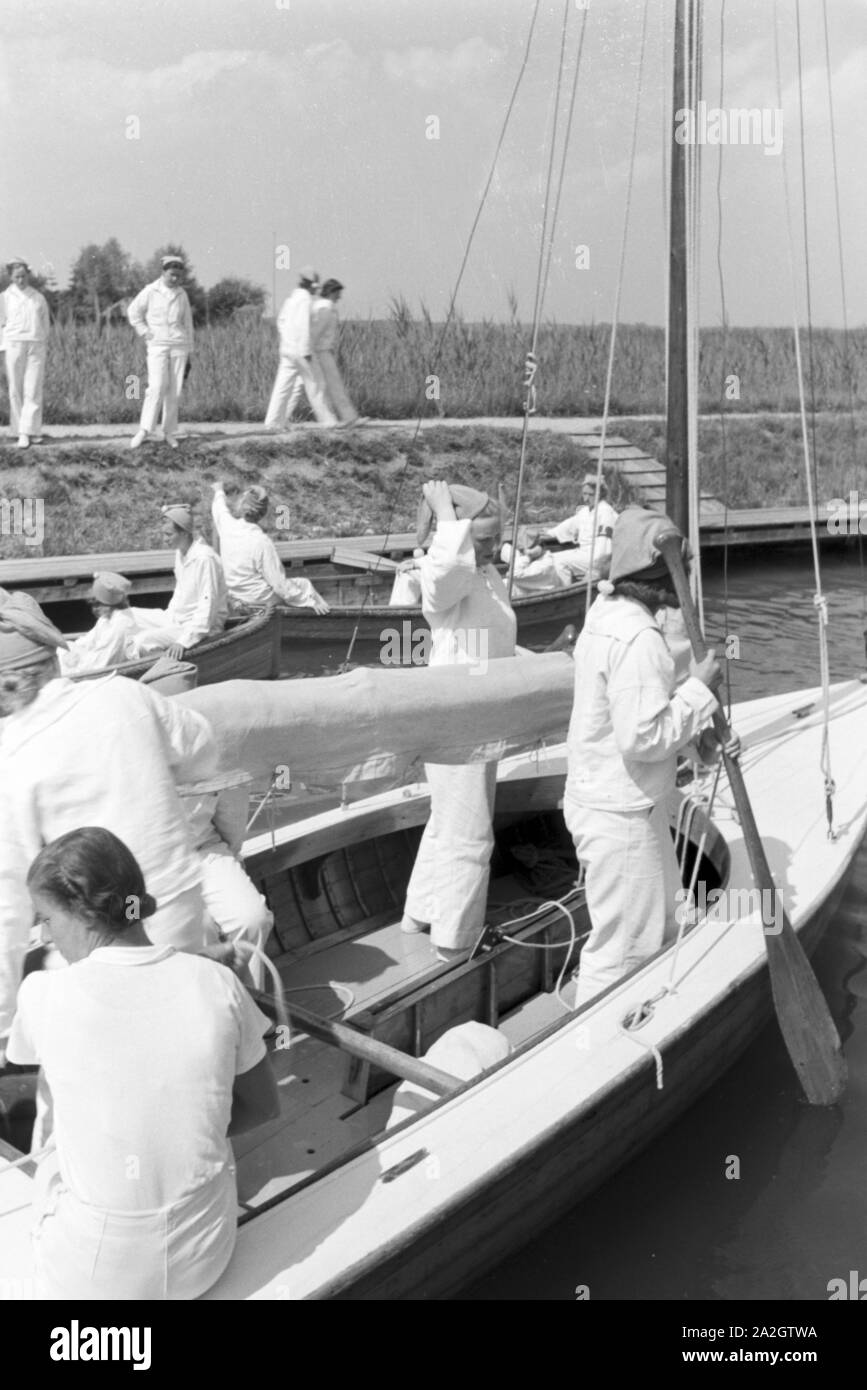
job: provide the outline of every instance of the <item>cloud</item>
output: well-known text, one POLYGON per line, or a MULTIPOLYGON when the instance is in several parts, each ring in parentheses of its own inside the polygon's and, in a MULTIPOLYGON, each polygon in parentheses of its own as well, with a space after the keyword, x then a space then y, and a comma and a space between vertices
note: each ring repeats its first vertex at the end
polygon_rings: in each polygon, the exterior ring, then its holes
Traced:
POLYGON ((451 50, 417 47, 399 51, 386 50, 382 56, 386 74, 393 81, 412 85, 424 91, 430 91, 446 86, 454 86, 485 73, 502 62, 503 52, 478 36, 464 41, 451 50))

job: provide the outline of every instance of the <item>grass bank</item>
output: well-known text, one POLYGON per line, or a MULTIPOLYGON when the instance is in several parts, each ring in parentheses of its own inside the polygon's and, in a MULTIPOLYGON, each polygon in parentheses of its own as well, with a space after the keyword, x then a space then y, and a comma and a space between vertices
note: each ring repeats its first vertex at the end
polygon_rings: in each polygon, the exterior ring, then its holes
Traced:
MULTIPOLYGON (((422 481, 435 476, 496 492, 501 482, 508 502, 514 500, 519 454, 519 434, 499 429, 435 427, 424 431, 414 445, 411 432, 365 430, 351 436, 305 431, 290 441, 187 439, 175 453, 160 445, 132 453, 127 446, 30 449, 24 465, 16 449, 0 449, 4 497, 43 500, 45 536, 41 545, 28 545, 20 534, 0 537, 3 558, 161 548, 159 505, 171 501, 193 502, 207 518, 213 480, 222 479, 230 489, 261 481, 275 504, 289 504, 289 526, 271 533, 281 540, 413 530, 422 481)), ((540 432, 529 435, 522 518, 528 522, 569 515, 580 501, 580 482, 588 460, 567 435, 540 432)), ((634 496, 613 471, 607 470, 615 505, 623 506, 634 496)))
MULTIPOLYGON (((348 321, 343 325, 339 356, 350 393, 361 411, 375 418, 503 416, 521 412, 523 368, 530 335, 526 325, 454 322, 446 333, 426 315, 414 319, 405 305, 399 305, 388 320, 348 321)), ((145 348, 127 324, 108 325, 100 335, 90 325, 62 324, 52 326, 46 375, 46 423, 132 423, 138 419, 145 382, 145 348)), ((271 322, 246 318, 197 331, 191 373, 184 390, 182 417, 189 421, 263 420, 278 360, 276 332, 271 322)), ((699 394, 701 410, 716 409, 725 380, 730 381, 728 411, 789 410, 798 408, 793 335, 784 329, 731 329, 726 347, 721 330, 707 329, 700 334, 699 394)), ((608 324, 567 326, 548 323, 539 336, 538 409, 544 415, 600 414, 603 406, 610 333, 608 324)), ((664 410, 665 344, 663 329, 629 324, 619 327, 611 406, 613 413, 652 413, 664 410)), ((818 329, 813 342, 815 404, 818 409, 843 409, 850 399, 842 333, 818 329)), ((849 362, 855 399, 867 403, 867 328, 850 333, 849 362)))

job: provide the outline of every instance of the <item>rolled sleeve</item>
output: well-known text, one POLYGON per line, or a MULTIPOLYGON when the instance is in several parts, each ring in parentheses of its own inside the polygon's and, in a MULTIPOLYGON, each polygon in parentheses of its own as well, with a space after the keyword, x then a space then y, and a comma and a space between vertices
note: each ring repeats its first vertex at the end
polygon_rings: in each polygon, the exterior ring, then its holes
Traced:
POLYGON ((419 565, 423 609, 432 613, 446 612, 456 606, 471 592, 476 573, 475 555, 471 537, 471 521, 439 521, 430 549, 419 565))

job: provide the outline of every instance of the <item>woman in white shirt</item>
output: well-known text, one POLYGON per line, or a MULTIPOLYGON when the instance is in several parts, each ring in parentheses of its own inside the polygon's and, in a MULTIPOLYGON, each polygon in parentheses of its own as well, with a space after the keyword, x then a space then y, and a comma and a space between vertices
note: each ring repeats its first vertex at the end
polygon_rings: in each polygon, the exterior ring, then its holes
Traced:
MULTIPOLYGON (((417 541, 422 544, 434 519, 437 530, 427 555, 419 564, 423 613, 432 631, 430 665, 472 665, 515 655, 516 619, 504 584, 493 563, 500 544, 502 521, 500 505, 485 493, 439 481, 426 482, 417 541)), ((492 822, 497 766, 496 761, 459 765, 425 764, 425 772, 430 788, 431 808, 407 892, 402 928, 409 933, 429 930, 440 960, 465 959, 484 923, 493 835, 492 822)))
POLYGON ((268 1025, 231 972, 210 959, 151 944, 144 926, 156 909, 134 856, 116 836, 104 828, 87 827, 64 834, 42 850, 29 868, 28 885, 39 926, 68 962, 69 968, 32 973, 22 983, 8 1048, 9 1060, 42 1066, 53 1098, 56 1150, 42 1160, 37 1174, 33 1242, 38 1289, 42 1297, 56 1299, 192 1299, 207 1290, 226 1269, 235 1244, 237 1199, 234 1162, 228 1138, 275 1117, 279 1110, 276 1086, 262 1039, 268 1025))

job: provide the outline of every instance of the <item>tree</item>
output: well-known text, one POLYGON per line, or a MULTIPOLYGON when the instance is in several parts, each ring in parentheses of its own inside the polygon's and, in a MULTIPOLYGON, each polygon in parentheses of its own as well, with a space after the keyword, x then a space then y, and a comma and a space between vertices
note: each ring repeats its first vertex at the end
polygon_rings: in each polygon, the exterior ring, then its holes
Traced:
POLYGON ((75 317, 81 319, 91 318, 99 327, 105 310, 119 301, 131 298, 143 284, 141 269, 122 248, 116 238, 110 238, 104 245, 90 244, 82 249, 72 269, 67 297, 75 317))
POLYGON ((228 319, 238 310, 248 308, 255 309, 261 312, 264 308, 266 294, 264 288, 244 279, 233 277, 226 277, 211 288, 207 293, 209 317, 212 323, 228 319))
POLYGON ((196 279, 188 256, 182 246, 173 243, 160 247, 143 267, 143 284, 151 283, 162 275, 162 258, 167 255, 176 255, 184 262, 184 278, 182 283, 190 302, 195 326, 199 326, 208 320, 208 307, 206 291, 196 279))

